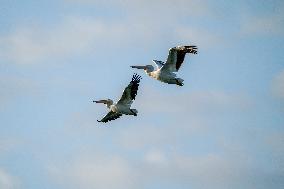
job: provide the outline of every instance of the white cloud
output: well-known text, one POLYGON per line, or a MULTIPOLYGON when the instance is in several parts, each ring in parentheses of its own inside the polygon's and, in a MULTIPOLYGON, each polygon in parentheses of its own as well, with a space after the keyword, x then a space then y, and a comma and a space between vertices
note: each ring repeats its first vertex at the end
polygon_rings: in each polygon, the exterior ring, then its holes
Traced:
POLYGON ((201 49, 206 49, 204 48, 210 49, 215 48, 215 49, 220 47, 221 44, 224 44, 224 39, 223 39, 214 32, 212 31, 210 32, 204 29, 197 29, 193 27, 189 28, 185 27, 177 27, 175 33, 176 31, 176 36, 179 41, 189 41, 193 43, 194 44, 198 44, 198 47, 201 49))
POLYGON ((0 38, 0 47, 1 51, 0 58, 21 64, 33 63, 40 62, 49 58, 57 58, 69 56, 76 54, 85 53, 83 52, 90 50, 89 48, 94 46, 93 51, 94 50, 104 44, 104 41, 119 41, 125 29, 121 26, 116 24, 112 25, 98 20, 83 18, 72 17, 63 19, 55 28, 46 27, 26 26, 26 28, 19 28, 11 34, 0 38))
POLYGON ((68 188, 80 188, 91 189, 95 188, 100 189, 116 189, 133 188, 133 172, 131 172, 127 161, 119 157, 106 157, 90 156, 74 161, 67 165, 65 163, 64 167, 60 166, 49 166, 48 170, 50 174, 58 183, 66 186, 67 183, 68 188))
POLYGON ((272 92, 276 97, 283 98, 284 100, 284 71, 283 71, 279 73, 274 77, 274 78, 272 82, 272 92))
MULTIPOLYGON (((233 175, 229 174, 231 169, 230 165, 227 161, 229 160, 224 159, 217 155, 210 154, 202 157, 191 157, 181 156, 175 157, 174 162, 174 168, 179 173, 179 177, 182 177, 183 179, 188 178, 188 182, 198 187, 206 186, 203 183, 209 183, 212 188, 218 187, 222 188, 226 188, 226 183, 231 181, 227 180, 233 175)), ((178 178, 174 178, 178 180, 178 178)))
POLYGON ((69 3, 74 2, 90 6, 101 7, 114 8, 119 12, 123 12, 123 18, 118 20, 112 17, 114 22, 119 22, 125 29, 123 36, 126 35, 128 38, 123 40, 129 40, 132 45, 141 45, 148 49, 156 45, 161 43, 169 48, 175 45, 182 44, 193 43, 197 45, 201 42, 201 46, 205 46, 212 45, 212 43, 216 42, 215 44, 222 42, 218 36, 208 32, 202 32, 200 28, 196 28, 194 24, 198 18, 212 18, 215 13, 212 11, 212 7, 210 7, 208 1, 186 0, 169 1, 169 0, 164 1, 160 0, 150 1, 137 0, 133 1, 129 0, 112 0, 104 2, 95 0, 87 0, 83 1, 71 0, 65 0, 69 3), (186 19, 186 25, 181 21, 186 19), (185 27, 184 25, 190 26, 190 28, 185 27))
POLYGON ((13 189, 17 188, 17 183, 14 177, 13 177, 7 173, 7 172, 0 168, 0 188, 3 189, 13 189))
POLYGON ((257 34, 258 35, 283 35, 284 33, 283 27, 284 27, 283 21, 282 17, 281 17, 277 15, 272 15, 274 16, 266 17, 252 17, 242 23, 241 28, 241 32, 242 34, 253 35, 257 34))
POLYGON ((280 189, 281 181, 273 185, 273 176, 279 177, 282 173, 271 174, 268 170, 258 166, 250 156, 252 154, 244 154, 241 152, 230 154, 233 149, 222 153, 211 153, 197 156, 185 155, 180 152, 172 153, 166 156, 164 151, 158 150, 151 150, 147 152, 139 158, 134 160, 124 155, 118 155, 114 153, 112 157, 109 155, 103 155, 99 153, 87 156, 79 155, 79 159, 66 161, 57 165, 49 166, 48 170, 51 177, 58 184, 64 187, 73 189, 74 188, 94 188, 103 189, 122 188, 126 189, 135 188, 140 189, 158 184, 162 186, 167 185, 178 187, 179 186, 199 188, 211 188, 215 189, 236 188, 255 188, 260 189, 272 186, 280 189))
MULTIPOLYGON (((115 125, 117 122, 110 125, 96 127, 95 121, 91 116, 93 112, 78 119, 76 124, 78 131, 84 129, 85 125, 89 125, 87 129, 93 132, 84 132, 71 138, 85 138, 89 136, 97 140, 91 144, 84 144, 84 148, 88 146, 84 151, 91 154, 75 153, 72 158, 63 162, 57 162, 48 168, 51 176, 58 184, 67 188, 97 188, 101 189, 108 188, 133 188, 140 189, 156 185, 163 186, 184 187, 220 189, 230 188, 234 189, 241 188, 251 188, 262 189, 272 186, 280 189, 284 181, 278 181, 273 185, 273 181, 283 175, 280 168, 271 169, 270 160, 266 161, 259 157, 259 153, 265 156, 270 152, 271 147, 266 147, 260 142, 265 131, 258 132, 258 138, 253 135, 244 135, 239 133, 242 128, 230 127, 230 124, 226 125, 226 132, 210 123, 207 130, 195 130, 195 127, 205 127, 199 119, 202 114, 201 121, 206 121, 208 114, 203 110, 199 112, 199 116, 187 116, 201 106, 205 109, 212 107, 214 112, 219 109, 222 115, 230 109, 237 109, 241 111, 251 104, 247 98, 237 94, 231 94, 220 92, 201 92, 182 99, 190 101, 185 104, 178 101, 172 102, 167 96, 166 100, 179 111, 173 113, 173 121, 156 124, 159 120, 158 115, 154 123, 149 122, 146 117, 141 124, 137 120, 133 122, 129 121, 115 125), (186 111, 187 103, 196 103, 192 110, 186 111), (254 149, 252 143, 256 143, 261 150, 261 152, 254 149), (175 113, 181 112, 188 117, 177 117, 175 113), (225 133, 227 132, 235 133, 233 139, 225 133), (217 144, 209 144, 218 141, 217 144)), ((279 147, 283 141, 272 141, 275 148, 279 147)), ((275 157, 279 157, 280 153, 278 148, 275 157)), ((276 161, 272 160, 282 165, 283 160, 276 161)), ((159 109, 163 114, 168 110, 159 109)), ((152 93, 157 94, 157 90, 152 93)), ((163 103, 158 100, 158 104, 163 103)))
POLYGON ((158 128, 156 124, 152 124, 146 123, 148 124, 139 124, 139 127, 135 128, 129 128, 126 133, 122 133, 118 135, 116 141, 124 147, 128 149, 138 149, 149 148, 159 146, 166 143, 168 134, 170 134, 169 129, 166 125, 164 128, 158 128))
POLYGON ((154 89, 149 88, 147 93, 141 97, 143 102, 142 107, 143 110, 149 112, 171 113, 186 112, 188 115, 197 113, 207 115, 203 113, 209 112, 216 113, 226 111, 244 110, 248 108, 252 105, 252 101, 247 95, 243 94, 233 93, 229 93, 222 91, 191 91, 190 93, 174 94, 166 94, 164 93, 158 97, 154 94, 160 93, 154 89), (153 99, 155 99, 155 103, 153 105, 153 99))
POLYGON ((164 36, 159 35, 166 25, 161 23, 158 27, 150 17, 146 19, 142 16, 135 18, 131 17, 121 20, 118 22, 85 17, 73 17, 65 18, 58 22, 58 24, 54 26, 36 26, 32 25, 18 28, 12 33, 5 36, 0 36, 0 59, 10 62, 21 64, 39 63, 46 60, 50 60, 55 61, 61 58, 66 58, 90 52, 94 54, 98 52, 105 53, 108 51, 111 53, 124 52, 124 47, 137 46, 149 47, 154 43, 161 40, 164 36))
POLYGON ((1 136, 0 143, 0 156, 3 152, 4 153, 8 152, 12 150, 19 144, 19 140, 18 139, 8 138, 2 135, 2 136, 0 135, 1 136))
MULTIPOLYGON (((283 13, 284 7, 284 3, 280 2, 281 3, 275 2, 274 5, 275 6, 274 10, 269 12, 270 13, 265 13, 265 11, 261 14, 257 14, 256 12, 246 11, 245 10, 241 18, 240 27, 241 34, 246 35, 262 35, 260 36, 267 35, 269 36, 274 35, 283 35, 284 33, 284 27, 283 18, 284 14, 283 13)), ((267 3, 271 3, 269 2, 264 2, 267 3)))
MULTIPOLYGON (((22 64, 35 63, 47 60, 55 61, 59 58, 71 57, 73 55, 81 55, 90 51, 96 53, 100 48, 105 53, 106 49, 111 52, 123 51, 124 47, 130 47, 137 46, 148 49, 159 43, 166 43, 171 46, 179 42, 186 43, 192 42, 196 44, 200 41, 204 44, 212 43, 220 39, 205 32, 200 34, 200 30, 192 29, 184 29, 178 21, 182 17, 188 17, 190 22, 197 17, 212 14, 207 2, 199 3, 192 1, 179 0, 174 2, 172 1, 134 1, 109 1, 105 4, 98 1, 83 1, 89 6, 102 6, 104 5, 108 7, 112 5, 121 7, 125 16, 119 19, 115 18, 101 18, 72 16, 61 19, 54 25, 45 25, 41 24, 35 25, 28 25, 19 27, 10 34, 0 37, 0 58, 4 60, 22 64), (157 13, 157 9, 163 9, 157 13)), ((83 3, 75 1, 70 2, 83 3)))
POLYGON ((161 165, 163 166, 167 164, 168 162, 167 157, 161 152, 157 150, 152 151, 154 150, 151 151, 147 153, 146 152, 145 158, 146 162, 147 162, 154 165, 161 165))
POLYGON ((281 168, 274 170, 274 174, 271 174, 270 169, 264 168, 255 163, 257 160, 257 156, 251 154, 244 151, 239 151, 236 153, 230 153, 235 150, 230 148, 229 150, 224 153, 210 153, 203 155, 193 156, 189 155, 185 155, 180 152, 167 157, 168 164, 158 164, 161 166, 153 166, 153 164, 146 161, 141 167, 145 167, 141 174, 142 175, 148 173, 146 181, 149 182, 155 182, 156 179, 161 179, 160 182, 169 183, 176 185, 180 184, 187 187, 202 188, 220 189, 227 188, 266 188, 270 186, 273 186, 277 188, 281 188, 282 182, 277 179, 284 174, 280 172, 281 168), (273 184, 273 180, 279 182, 273 184))
POLYGON ((106 1, 90 0, 65 0, 66 3, 77 3, 82 4, 99 6, 116 7, 116 9, 120 8, 124 8, 127 12, 142 14, 140 13, 151 15, 161 15, 175 17, 187 15, 195 16, 206 15, 210 13, 210 9, 208 6, 208 1, 206 0, 201 1, 195 0, 178 0, 174 1, 168 0, 156 0, 152 1, 136 0, 110 0, 106 1))
POLYGON ((0 101, 1 105, 0 110, 2 110, 6 108, 8 104, 12 102, 13 99, 20 96, 32 96, 39 93, 39 87, 36 82, 30 79, 24 77, 18 76, 9 76, 1 75, 0 78, 0 101))
MULTIPOLYGON (((177 147, 181 147, 184 138, 190 138, 198 136, 211 135, 208 133, 214 133, 214 128, 219 126, 209 120, 215 120, 216 117, 221 118, 227 113, 234 115, 251 110, 252 103, 250 98, 244 94, 232 93, 228 93, 221 91, 192 91, 188 93, 182 92, 176 94, 170 93, 165 93, 154 88, 143 88, 141 92, 142 96, 138 98, 141 103, 133 105, 140 112, 137 118, 126 116, 106 125, 118 130, 112 138, 113 144, 128 150, 137 150, 158 149, 165 147, 173 150, 177 147), (122 126, 124 129, 120 130, 122 126), (178 124, 178 130, 176 127, 178 124)), ((110 133, 115 131, 105 130, 100 128, 101 124, 96 124, 96 119, 105 111, 105 107, 93 107, 91 111, 79 112, 73 115, 71 119, 66 123, 68 132, 85 134, 92 133, 96 140, 105 140, 110 133), (93 117, 94 113, 97 116, 93 117), (94 127, 96 125, 99 127, 94 127)))
POLYGON ((284 143, 284 132, 282 131, 277 131, 275 132, 265 136, 262 137, 264 137, 263 142, 264 140, 263 145, 264 146, 268 149, 270 149, 270 153, 269 154, 272 159, 274 159, 274 164, 273 166, 279 167, 283 167, 284 165, 284 151, 283 147, 284 143))
MULTIPOLYGON (((212 22, 216 22, 216 11, 212 5, 206 1, 201 2, 194 0, 188 1, 184 0, 172 1, 163 1, 159 0, 150 2, 138 0, 134 1, 124 0, 118 1, 112 0, 105 3, 95 0, 87 0, 83 1, 71 0, 66 0, 66 3, 86 3, 86 6, 110 6, 119 7, 124 14, 121 18, 106 18, 106 19, 86 17, 71 17, 62 19, 52 26, 32 25, 17 28, 13 33, 0 37, 0 58, 5 60, 23 64, 30 63, 40 62, 47 59, 56 58, 64 58, 69 57, 75 54, 83 54, 91 51, 95 53, 98 49, 108 49, 108 51, 123 51, 123 47, 137 46, 138 45, 148 49, 152 46, 160 43, 171 46, 180 43, 192 43, 197 45, 204 49, 210 47, 222 44, 227 40, 225 36, 219 36, 217 31, 218 25, 212 28, 212 31, 208 31, 208 28, 196 28, 195 22, 197 18, 203 17, 207 19, 213 18, 212 22), (182 18, 186 18, 187 23, 179 22, 182 18), (155 11, 158 9, 164 11, 155 11)), ((241 33, 283 33, 282 14, 280 10, 278 12, 269 16, 261 17, 253 15, 247 16, 241 23, 241 33)))

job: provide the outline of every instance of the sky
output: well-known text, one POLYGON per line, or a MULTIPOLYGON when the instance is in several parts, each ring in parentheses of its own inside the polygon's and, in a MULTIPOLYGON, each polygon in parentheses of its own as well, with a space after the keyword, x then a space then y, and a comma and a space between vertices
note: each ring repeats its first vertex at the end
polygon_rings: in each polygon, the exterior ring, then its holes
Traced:
POLYGON ((96 0, 25 0, 1 0, 0 13, 0 189, 134 189, 264 189, 268 188, 279 189, 284 188, 284 29, 284 2, 279 0, 245 0, 235 1, 213 0, 151 0, 109 0, 104 2, 96 0), (161 83, 150 78, 140 70, 133 70, 129 66, 152 64, 151 59, 166 60, 168 53, 168 49, 178 45, 198 45, 198 55, 187 55, 178 75, 185 80, 183 87, 161 83), (92 100, 111 98, 116 102, 135 72, 143 77, 136 99, 132 107, 138 110, 138 116, 124 116, 114 121, 104 124, 96 122, 108 112, 105 106, 93 104, 92 100))

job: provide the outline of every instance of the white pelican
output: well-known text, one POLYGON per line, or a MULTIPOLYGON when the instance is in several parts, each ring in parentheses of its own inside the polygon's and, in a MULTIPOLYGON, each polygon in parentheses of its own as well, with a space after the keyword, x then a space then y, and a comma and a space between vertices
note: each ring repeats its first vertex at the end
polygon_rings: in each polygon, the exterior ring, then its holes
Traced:
POLYGON ((138 111, 135 109, 130 109, 131 105, 137 94, 139 84, 141 77, 140 75, 134 74, 130 83, 124 90, 122 95, 120 99, 117 103, 113 103, 112 99, 93 101, 93 102, 106 104, 107 108, 110 109, 110 110, 107 115, 106 115, 99 121, 100 120, 96 120, 99 122, 103 122, 105 123, 109 121, 114 120, 118 118, 124 114, 128 115, 132 115, 137 116, 138 111))
POLYGON ((197 53, 197 47, 195 46, 179 46, 171 48, 170 47, 168 57, 165 64, 163 61, 153 60, 153 61, 156 65, 157 68, 156 71, 152 65, 140 66, 131 66, 132 68, 143 69, 146 73, 148 75, 153 78, 165 83, 171 84, 175 84, 181 86, 183 86, 183 82, 184 80, 180 78, 176 78, 176 74, 173 72, 178 72, 179 69, 184 60, 186 53, 198 54, 197 53))

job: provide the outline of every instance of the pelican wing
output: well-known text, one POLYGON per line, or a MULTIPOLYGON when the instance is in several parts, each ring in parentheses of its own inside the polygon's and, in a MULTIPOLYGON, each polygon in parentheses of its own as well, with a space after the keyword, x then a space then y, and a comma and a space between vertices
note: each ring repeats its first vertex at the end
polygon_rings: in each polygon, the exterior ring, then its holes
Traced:
POLYGON ((197 54, 197 47, 195 46, 178 46, 170 49, 169 52, 167 60, 165 64, 165 65, 160 69, 165 70, 172 72, 177 72, 181 66, 181 65, 183 62, 186 54, 188 53, 197 54))
POLYGON ((142 77, 136 74, 134 74, 132 78, 132 80, 126 88, 125 88, 121 97, 117 104, 121 104, 126 105, 130 107, 137 94, 138 89, 140 80, 141 78, 142 77))
POLYGON ((156 65, 157 69, 159 69, 164 66, 165 63, 162 61, 156 60, 152 60, 156 65))
POLYGON ((122 114, 120 113, 115 112, 111 111, 109 113, 103 117, 100 121, 98 120, 96 121, 105 123, 109 121, 114 120, 122 116, 122 114))

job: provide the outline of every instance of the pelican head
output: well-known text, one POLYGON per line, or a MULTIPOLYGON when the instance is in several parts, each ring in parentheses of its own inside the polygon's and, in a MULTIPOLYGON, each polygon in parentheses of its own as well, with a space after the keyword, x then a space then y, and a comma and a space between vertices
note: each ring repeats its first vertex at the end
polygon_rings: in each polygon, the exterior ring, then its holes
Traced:
POLYGON ((94 101, 96 100, 92 101, 96 103, 101 103, 106 104, 108 108, 113 104, 113 101, 110 99, 106 99, 108 100, 100 100, 94 101))
POLYGON ((154 67, 151 65, 147 65, 145 66, 131 66, 131 68, 142 69, 146 72, 150 72, 154 71, 154 67))

